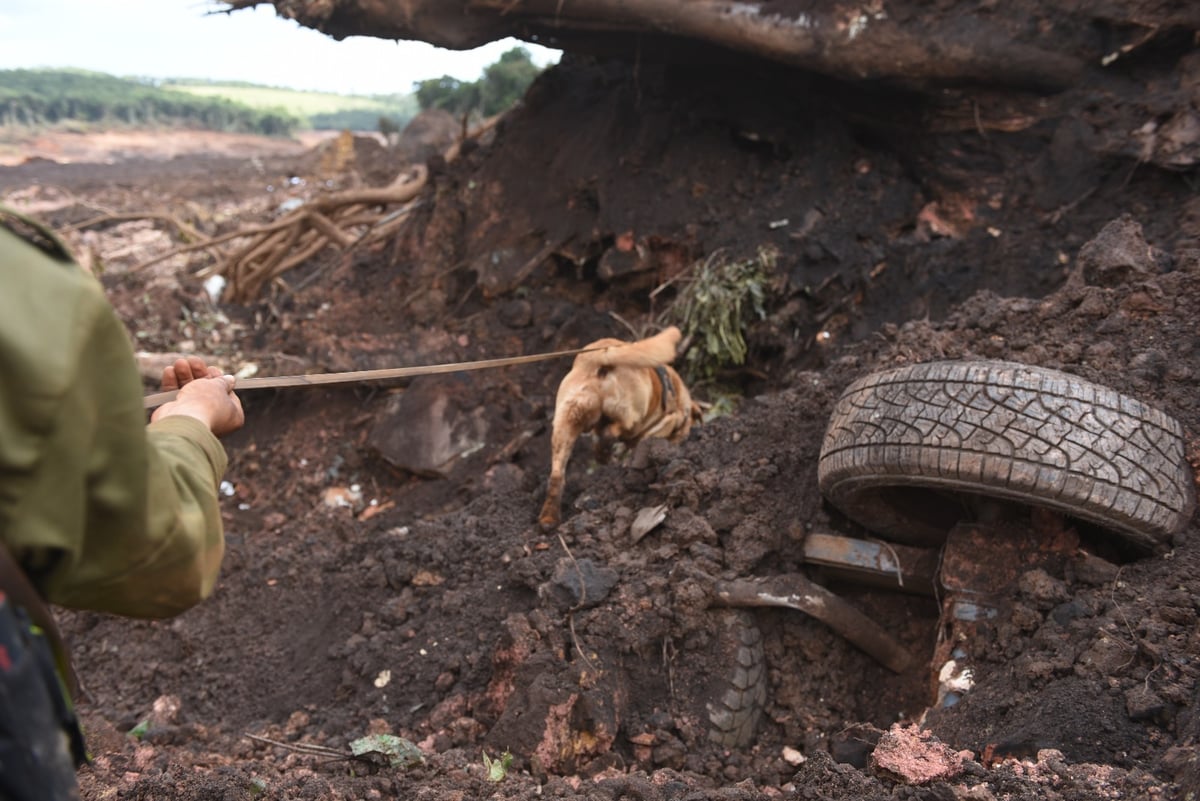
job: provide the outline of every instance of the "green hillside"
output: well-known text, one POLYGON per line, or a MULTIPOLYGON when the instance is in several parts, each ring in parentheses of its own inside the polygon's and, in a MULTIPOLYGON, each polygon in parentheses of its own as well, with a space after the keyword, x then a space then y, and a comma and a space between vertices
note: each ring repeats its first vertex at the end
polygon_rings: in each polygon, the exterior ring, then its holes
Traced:
POLYGON ((413 93, 366 96, 305 91, 240 82, 180 79, 119 78, 111 75, 75 69, 0 70, 0 127, 32 127, 70 123, 140 126, 181 125, 222 131, 249 132, 271 135, 289 135, 297 129, 399 131, 423 108, 442 108, 458 115, 493 115, 516 103, 539 72, 526 49, 517 46, 504 54, 475 81, 461 81, 449 76, 417 82, 413 93))
POLYGON ((214 82, 198 80, 172 80, 162 83, 163 88, 206 98, 219 98, 264 111, 281 110, 309 121, 313 129, 341 129, 376 130, 381 117, 387 117, 401 128, 420 110, 413 95, 354 96, 279 88, 236 82, 214 82))
POLYGON ((0 127, 37 127, 73 123, 146 127, 175 125, 229 132, 246 132, 285 137, 304 124, 301 119, 279 108, 259 109, 216 97, 202 97, 162 88, 149 81, 123 78, 81 70, 0 70, 0 127))

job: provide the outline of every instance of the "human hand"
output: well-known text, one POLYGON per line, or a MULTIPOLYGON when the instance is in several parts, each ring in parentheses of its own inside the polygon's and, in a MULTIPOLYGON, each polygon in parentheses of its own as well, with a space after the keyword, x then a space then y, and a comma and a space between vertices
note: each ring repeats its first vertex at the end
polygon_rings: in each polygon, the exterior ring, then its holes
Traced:
POLYGON ((216 367, 209 367, 198 357, 177 360, 172 366, 164 369, 162 385, 164 390, 180 389, 175 399, 158 407, 151 415, 151 422, 167 417, 178 415, 190 416, 201 421, 217 436, 223 436, 240 428, 244 423, 244 413, 240 400, 234 392, 236 380, 233 376, 223 375, 216 367))
POLYGON ((196 379, 221 377, 222 373, 218 368, 207 366, 204 360, 197 356, 192 356, 178 359, 163 370, 161 385, 162 391, 169 391, 176 390, 196 379))

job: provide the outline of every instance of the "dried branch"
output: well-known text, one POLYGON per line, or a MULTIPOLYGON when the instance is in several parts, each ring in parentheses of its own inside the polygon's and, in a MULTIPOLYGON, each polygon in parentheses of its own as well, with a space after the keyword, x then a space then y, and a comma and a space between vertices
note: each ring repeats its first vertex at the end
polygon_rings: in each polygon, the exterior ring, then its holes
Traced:
MULTIPOLYGON (((345 252, 380 242, 392 236, 419 204, 417 198, 428 182, 428 170, 423 164, 404 170, 387 186, 351 189, 316 197, 301 207, 272 222, 245 226, 228 233, 207 237, 169 214, 155 212, 101 215, 71 227, 76 230, 109 222, 131 219, 158 219, 171 222, 191 241, 137 265, 132 270, 142 270, 175 256, 205 249, 214 254, 215 263, 196 271, 197 276, 221 275, 227 279, 226 298, 236 302, 249 301, 276 279, 331 246, 345 252)), ((466 140, 478 137, 495 128, 502 118, 501 114, 489 118, 455 142, 442 156, 448 163, 458 157, 466 140)))

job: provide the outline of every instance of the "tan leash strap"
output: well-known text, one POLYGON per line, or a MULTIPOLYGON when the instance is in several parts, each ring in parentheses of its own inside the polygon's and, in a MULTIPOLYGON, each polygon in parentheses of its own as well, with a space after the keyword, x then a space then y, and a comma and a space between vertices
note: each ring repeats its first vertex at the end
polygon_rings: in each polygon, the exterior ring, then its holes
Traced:
MULTIPOLYGON (((238 379, 235 390, 294 387, 361 382, 485 369, 537 362, 574 355, 602 348, 559 351, 541 354, 445 364, 409 367, 379 369, 333 373, 238 379)), ((144 408, 151 409, 173 400, 178 395, 178 389, 146 395, 144 399, 144 408)))

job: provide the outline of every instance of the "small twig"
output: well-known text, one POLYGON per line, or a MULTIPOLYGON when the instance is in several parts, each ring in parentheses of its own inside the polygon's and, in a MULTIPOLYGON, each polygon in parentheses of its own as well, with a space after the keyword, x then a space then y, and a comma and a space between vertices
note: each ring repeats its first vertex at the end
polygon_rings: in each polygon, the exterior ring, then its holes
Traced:
POLYGON ((572 609, 579 609, 587 600, 585 579, 582 570, 562 535, 557 534, 559 541, 575 568, 580 581, 581 594, 580 601, 572 609))
POLYGON ((588 667, 595 673, 599 672, 589 658, 578 637, 574 623, 574 611, 578 610, 587 600, 586 580, 583 572, 561 533, 557 535, 561 545, 577 571, 580 583, 580 600, 568 613, 568 621, 570 633, 577 652, 588 667))
POLYGON ((236 239, 267 233, 281 229, 290 224, 289 220, 285 219, 271 224, 241 229, 200 242, 178 247, 166 253, 132 267, 131 271, 140 271, 177 255, 205 249, 236 239))
POLYGON ((573 612, 568 612, 568 620, 569 630, 571 634, 573 643, 578 654, 591 671, 598 674, 600 672, 591 661, 586 652, 582 646, 575 628, 573 612))
POLYGON ((144 212, 140 213, 105 213, 82 222, 66 226, 63 230, 69 232, 79 231, 106 223, 132 221, 146 219, 163 221, 172 224, 192 240, 200 240, 204 238, 197 230, 173 215, 159 212, 144 212))
POLYGON ((479 137, 496 127, 501 120, 506 116, 507 112, 502 112, 483 121, 479 126, 465 134, 449 148, 444 152, 443 157, 446 162, 449 163, 455 160, 461 152, 461 148, 463 143, 468 140, 479 137))
POLYGON ((1139 651, 1138 638, 1129 621, 1122 607, 1115 597, 1115 591, 1120 580, 1120 576, 1124 569, 1124 566, 1120 566, 1110 588, 1110 600, 1125 626, 1133 645, 1128 646, 1132 652, 1130 658, 1117 669, 1123 669, 1133 663, 1136 659, 1139 651))
POLYGON ((303 743, 287 743, 248 733, 243 733, 247 738, 295 752, 315 756, 322 756, 332 759, 353 759, 354 755, 346 751, 340 751, 336 749, 320 745, 303 743))
POLYGON ((972 100, 974 121, 977 131, 983 139, 987 140, 988 136, 981 120, 980 108, 978 100, 972 100))
POLYGON ((640 334, 631 323, 618 313, 616 311, 610 310, 608 314, 624 326, 634 338, 639 339, 641 338, 640 334))

